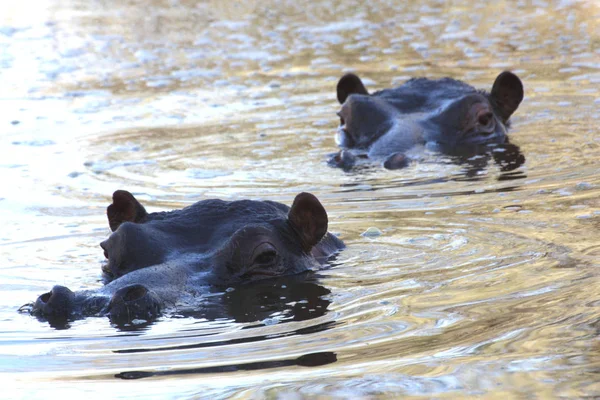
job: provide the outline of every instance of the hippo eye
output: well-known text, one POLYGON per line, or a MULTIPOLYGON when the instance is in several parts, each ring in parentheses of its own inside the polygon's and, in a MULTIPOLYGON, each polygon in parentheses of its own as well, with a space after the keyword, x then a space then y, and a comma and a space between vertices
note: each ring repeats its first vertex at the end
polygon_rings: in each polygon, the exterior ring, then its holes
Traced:
POLYGON ((277 254, 275 251, 268 251, 262 253, 255 258, 254 261, 255 264, 260 264, 262 265, 271 264, 276 260, 277 254))
POLYGON ((485 127, 489 125, 493 120, 493 115, 491 112, 487 112, 487 113, 480 114, 478 118, 478 122, 481 126, 485 127))
POLYGON ((277 259, 277 252, 274 246, 269 243, 263 243, 257 247, 254 252, 253 257, 253 265, 269 265, 274 263, 277 259))

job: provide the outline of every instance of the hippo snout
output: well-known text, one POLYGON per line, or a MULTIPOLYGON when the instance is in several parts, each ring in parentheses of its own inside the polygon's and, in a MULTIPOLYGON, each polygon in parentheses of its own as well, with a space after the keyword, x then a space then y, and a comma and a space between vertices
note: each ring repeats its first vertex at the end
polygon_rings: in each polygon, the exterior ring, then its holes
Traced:
POLYGON ((112 297, 109 304, 109 315, 111 322, 118 324, 130 323, 135 319, 149 321, 155 319, 160 313, 160 301, 157 294, 140 284, 134 284, 119 289, 112 297))
POLYGON ((51 291, 40 295, 33 306, 32 314, 36 314, 48 318, 48 317, 55 318, 68 318, 72 312, 74 303, 74 293, 69 289, 63 286, 57 286, 59 285, 53 287, 51 291))

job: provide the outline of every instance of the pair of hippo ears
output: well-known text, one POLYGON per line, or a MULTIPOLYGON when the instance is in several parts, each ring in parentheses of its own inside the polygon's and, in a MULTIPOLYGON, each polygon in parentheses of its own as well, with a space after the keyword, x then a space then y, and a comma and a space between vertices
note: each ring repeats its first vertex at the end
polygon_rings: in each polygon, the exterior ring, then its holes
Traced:
MULTIPOLYGON (((522 82, 516 75, 509 71, 505 71, 497 76, 494 83, 489 97, 499 117, 504 121, 505 123, 518 107, 524 96, 524 92, 522 82)), ((359 77, 353 73, 348 73, 341 78, 337 85, 337 99, 342 105, 351 94, 356 94, 369 95, 368 91, 359 77)))
MULTIPOLYGON (((315 196, 309 193, 304 192, 297 195, 288 213, 288 219, 294 230, 299 236, 304 250, 308 251, 320 241, 327 232, 328 224, 328 219, 327 214, 323 206, 315 196)), ((107 207, 107 215, 110 227, 113 232, 124 222, 144 223, 148 218, 148 214, 145 209, 133 195, 127 191, 121 190, 113 192, 113 203, 107 207)))

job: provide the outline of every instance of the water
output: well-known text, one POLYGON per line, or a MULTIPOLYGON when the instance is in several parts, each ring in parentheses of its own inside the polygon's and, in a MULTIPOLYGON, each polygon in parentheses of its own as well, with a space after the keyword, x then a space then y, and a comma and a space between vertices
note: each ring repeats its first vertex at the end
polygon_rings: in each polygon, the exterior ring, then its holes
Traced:
POLYGON ((4 2, 0 8, 1 161, 0 216, 4 228, 0 236, 0 377, 6 398, 36 398, 84 393, 86 397, 202 398, 425 397, 600 397, 598 330, 600 326, 600 168, 597 160, 600 143, 600 7, 594 1, 474 2, 255 2, 112 2, 98 1, 4 2), (204 198, 291 200, 300 190, 317 194, 329 213, 331 229, 349 245, 330 267, 311 278, 291 278, 212 295, 197 314, 171 314, 153 323, 117 328, 105 318, 87 318, 60 330, 16 310, 57 283, 76 289, 99 287, 103 255, 98 245, 109 233, 104 211, 115 189, 134 191, 151 211, 182 207, 204 198), (503 69, 514 70, 525 84, 525 99, 513 118, 511 137, 527 161, 509 172, 490 161, 474 168, 431 155, 399 172, 372 168, 349 174, 326 166, 327 155, 336 151, 335 83, 345 71, 357 71, 371 88, 390 87, 414 76, 450 76, 486 89, 503 69))

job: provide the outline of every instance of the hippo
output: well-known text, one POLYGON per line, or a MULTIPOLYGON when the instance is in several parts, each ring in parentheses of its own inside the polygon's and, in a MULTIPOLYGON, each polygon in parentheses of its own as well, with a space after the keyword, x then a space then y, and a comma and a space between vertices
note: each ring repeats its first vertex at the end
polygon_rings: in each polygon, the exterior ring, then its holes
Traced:
POLYGON ((113 323, 124 325, 134 320, 153 321, 169 307, 193 307, 207 293, 270 278, 298 274, 320 268, 335 254, 344 247, 343 242, 328 231, 328 215, 318 199, 310 193, 301 193, 296 196, 291 207, 272 201, 256 201, 250 200, 226 201, 215 199, 203 200, 180 210, 148 213, 139 201, 128 191, 118 190, 112 195, 113 203, 107 207, 107 215, 112 234, 100 245, 108 262, 102 268, 108 282, 103 287, 92 290, 73 291, 63 286, 54 286, 52 290, 39 296, 30 309, 30 314, 57 324, 90 316, 108 316, 113 323))
POLYGON ((484 149, 508 143, 507 131, 510 125, 509 119, 522 101, 524 93, 521 80, 512 72, 504 71, 497 76, 490 93, 479 90, 461 81, 450 78, 437 79, 413 78, 396 88, 383 90, 370 94, 359 77, 351 73, 344 75, 337 84, 337 99, 342 106, 338 113, 340 124, 336 140, 342 150, 331 158, 330 164, 346 169, 351 169, 359 157, 383 161, 383 166, 388 169, 404 168, 411 162, 407 153, 419 147, 450 155, 478 153, 484 149))

